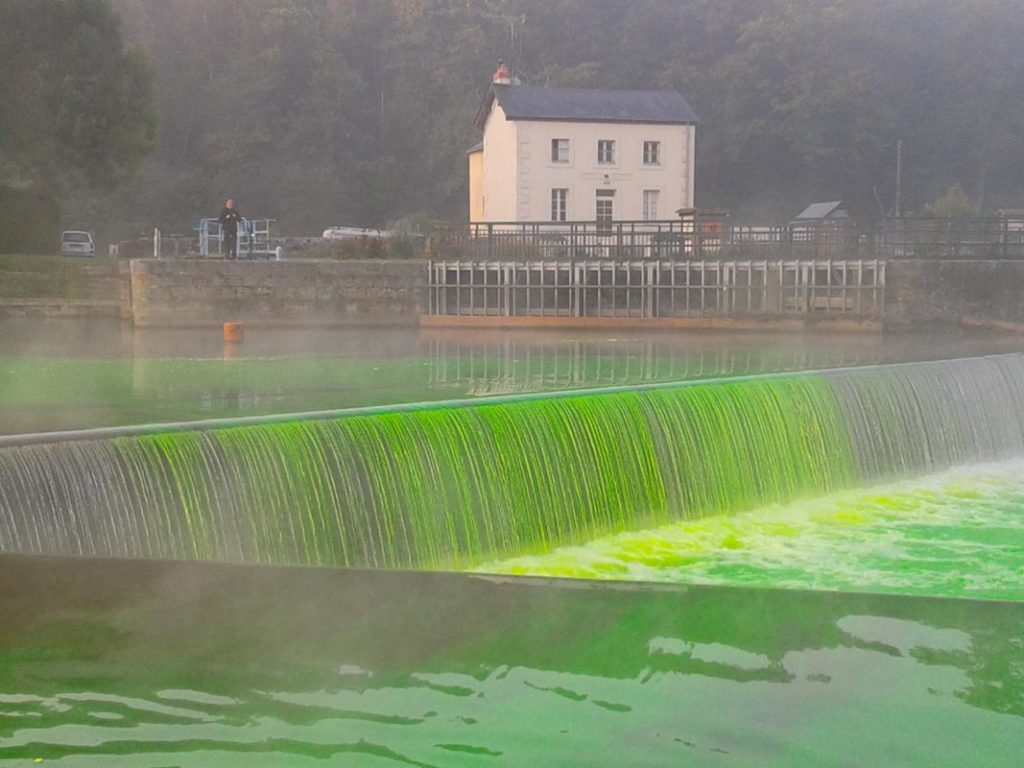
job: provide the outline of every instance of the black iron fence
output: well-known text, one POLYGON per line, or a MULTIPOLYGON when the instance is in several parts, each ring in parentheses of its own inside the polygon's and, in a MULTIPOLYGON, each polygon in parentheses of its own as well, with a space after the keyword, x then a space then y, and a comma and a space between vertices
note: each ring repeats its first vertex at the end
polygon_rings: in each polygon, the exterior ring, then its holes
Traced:
POLYGON ((434 252, 440 259, 477 261, 508 260, 522 261, 607 259, 616 260, 763 260, 966 259, 1024 259, 1024 218, 935 219, 931 218, 838 219, 767 226, 734 223, 722 214, 697 214, 687 218, 661 221, 480 223, 442 233, 435 239, 434 252))

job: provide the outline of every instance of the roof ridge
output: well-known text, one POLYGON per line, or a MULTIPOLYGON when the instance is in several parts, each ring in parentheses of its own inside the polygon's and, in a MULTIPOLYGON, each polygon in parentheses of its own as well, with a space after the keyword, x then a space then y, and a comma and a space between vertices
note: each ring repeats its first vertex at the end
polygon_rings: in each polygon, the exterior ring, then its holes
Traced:
POLYGON ((589 122, 666 124, 692 125, 698 121, 697 116, 681 94, 674 90, 645 90, 577 88, 491 84, 477 117, 477 123, 481 128, 494 100, 498 102, 509 120, 543 120, 589 122))

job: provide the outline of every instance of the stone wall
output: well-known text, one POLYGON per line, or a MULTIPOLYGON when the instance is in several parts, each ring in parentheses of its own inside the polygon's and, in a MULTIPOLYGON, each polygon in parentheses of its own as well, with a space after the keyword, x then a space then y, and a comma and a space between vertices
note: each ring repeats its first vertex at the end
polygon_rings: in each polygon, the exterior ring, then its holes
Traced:
POLYGON ((107 317, 131 319, 129 272, 129 264, 110 259, 68 258, 48 256, 1 256, 0 261, 0 317, 107 317))
POLYGON ((979 260, 947 261, 895 260, 887 262, 886 285, 885 327, 892 330, 907 329, 930 330, 959 324, 962 318, 969 317, 1024 323, 1024 261, 985 261, 979 260))
MULTIPOLYGON (((421 260, 288 260, 281 262, 234 262, 191 260, 136 260, 129 263, 103 259, 74 261, 47 258, 9 257, 0 260, 0 316, 121 316, 141 326, 211 326, 230 321, 269 326, 416 325, 426 302, 426 263, 421 260)), ((1024 325, 1024 261, 966 261, 895 260, 887 263, 885 298, 885 326, 887 330, 935 330, 958 325, 966 317, 1024 325)))
POLYGON ((417 325, 425 294, 427 268, 424 261, 372 260, 331 261, 327 260, 244 261, 160 260, 146 259, 131 262, 131 287, 133 315, 136 326, 208 326, 231 322, 272 326, 417 325))

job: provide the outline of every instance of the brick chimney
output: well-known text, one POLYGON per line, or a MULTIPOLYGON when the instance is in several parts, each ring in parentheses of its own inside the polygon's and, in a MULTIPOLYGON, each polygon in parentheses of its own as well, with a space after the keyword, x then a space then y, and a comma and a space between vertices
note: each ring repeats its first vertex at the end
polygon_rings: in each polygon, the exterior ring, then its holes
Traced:
POLYGON ((511 72, 509 68, 503 60, 499 59, 497 69, 492 78, 493 83, 498 84, 511 85, 513 82, 511 72))

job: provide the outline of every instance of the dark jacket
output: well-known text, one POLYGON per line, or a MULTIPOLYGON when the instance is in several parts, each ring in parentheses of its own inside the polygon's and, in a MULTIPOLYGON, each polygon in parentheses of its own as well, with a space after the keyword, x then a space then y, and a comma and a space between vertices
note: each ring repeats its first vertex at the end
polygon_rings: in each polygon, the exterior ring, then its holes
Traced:
POLYGON ((225 235, 237 235, 238 224, 241 220, 242 216, 237 208, 230 208, 224 207, 220 215, 219 220, 225 235))

